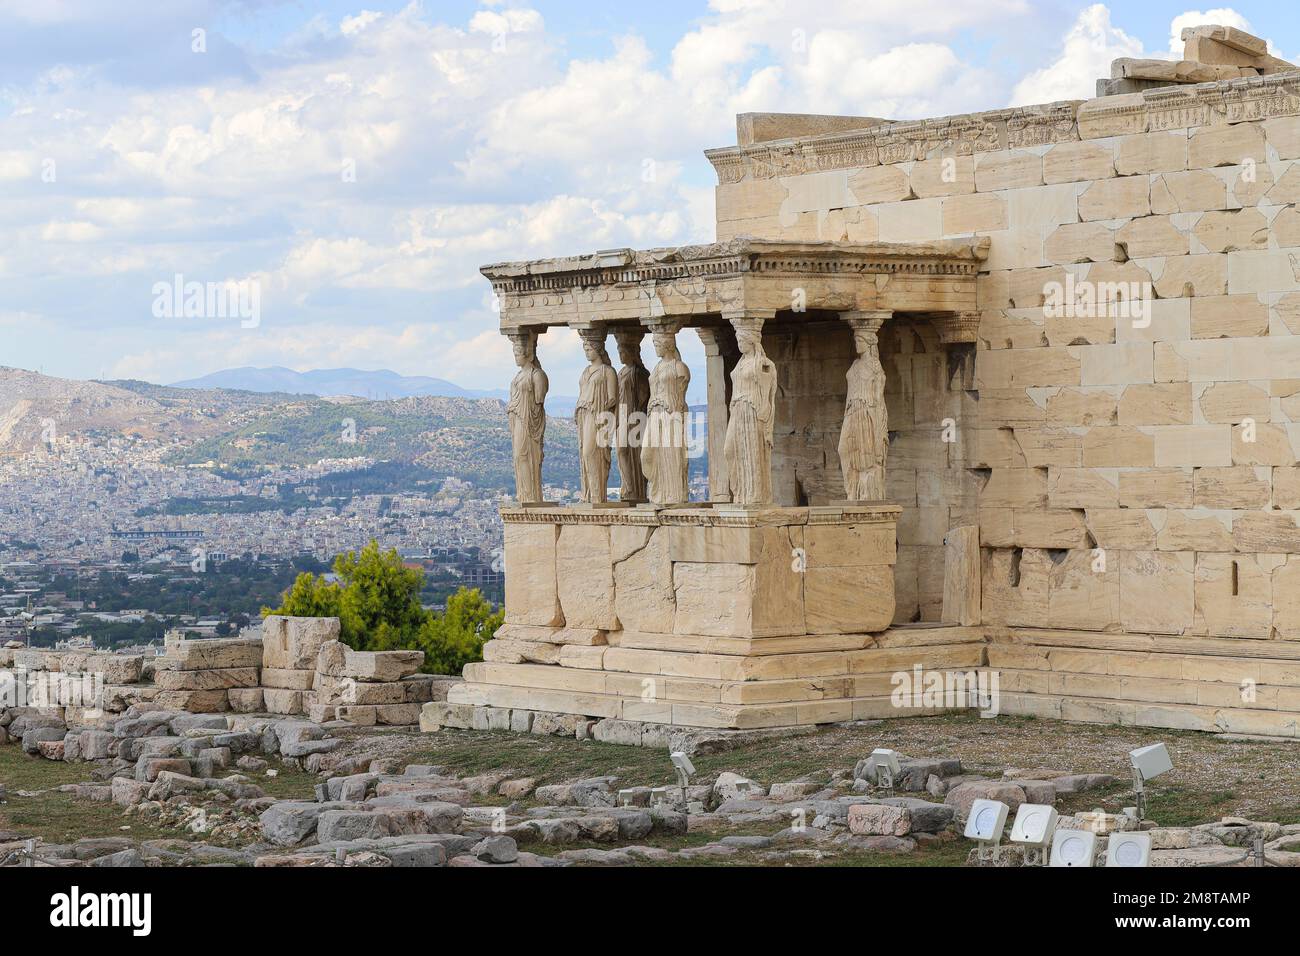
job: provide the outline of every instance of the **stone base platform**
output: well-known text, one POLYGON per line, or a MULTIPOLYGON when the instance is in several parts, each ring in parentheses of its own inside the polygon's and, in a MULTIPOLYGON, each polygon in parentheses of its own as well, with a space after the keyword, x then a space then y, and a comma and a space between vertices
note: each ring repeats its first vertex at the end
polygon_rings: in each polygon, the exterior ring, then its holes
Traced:
POLYGON ((999 672, 1001 712, 1085 722, 1277 737, 1300 738, 1300 642, 1085 633, 1077 631, 1031 630, 991 631, 987 653, 989 669, 999 672))
MULTIPOLYGON (((487 660, 465 667, 465 683, 450 689, 447 703, 549 712, 686 727, 747 729, 835 723, 843 721, 940 713, 952 706, 896 706, 894 675, 921 667, 930 672, 976 673, 985 663, 985 643, 979 628, 941 627, 903 627, 875 635, 805 636, 783 642, 771 638, 751 643, 701 638, 677 651, 653 647, 558 645, 554 661, 505 663, 487 660)), ((499 656, 502 650, 489 645, 487 656, 499 656)))

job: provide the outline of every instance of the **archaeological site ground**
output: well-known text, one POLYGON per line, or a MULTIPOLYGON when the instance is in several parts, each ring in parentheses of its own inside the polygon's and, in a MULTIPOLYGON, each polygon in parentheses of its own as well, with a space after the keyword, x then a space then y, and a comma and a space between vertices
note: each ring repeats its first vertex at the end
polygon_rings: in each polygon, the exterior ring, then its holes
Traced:
MULTIPOLYGON (((0 897, 26 873, 140 869, 553 869, 523 896, 599 900, 593 869, 712 869, 720 882, 761 869, 789 870, 875 868, 854 884, 876 904, 865 928, 879 934, 891 919, 889 885, 920 891, 919 869, 942 869, 944 896, 1005 880, 1035 913, 1088 889, 1092 919, 1154 913, 1120 906, 1114 894, 1195 886, 1213 905, 1163 899, 1174 918, 1239 919, 1300 860, 1300 73, 1244 29, 1205 23, 1184 30, 1182 59, 1116 59, 1093 98, 905 121, 843 115, 750 113, 737 117, 737 143, 706 151, 716 175, 716 242, 667 248, 599 249, 481 267, 516 364, 506 406, 516 494, 503 508, 504 622, 460 676, 430 676, 421 650, 357 650, 343 642, 338 618, 271 616, 238 638, 171 641, 158 659, 11 645, 0 651, 0 897), (549 394, 573 394, 581 479, 577 502, 547 500, 549 394), (546 371, 561 330, 576 330, 586 366, 572 383, 546 371), (688 405, 687 339, 705 349, 707 406, 688 405), (1036 869, 1089 868, 1111 872, 1070 878, 1036 869), (707 463, 707 490, 691 489, 695 461, 707 463)), ((457 877, 441 875, 439 905, 457 900, 457 877)), ((460 875, 466 894, 506 894, 460 875)))

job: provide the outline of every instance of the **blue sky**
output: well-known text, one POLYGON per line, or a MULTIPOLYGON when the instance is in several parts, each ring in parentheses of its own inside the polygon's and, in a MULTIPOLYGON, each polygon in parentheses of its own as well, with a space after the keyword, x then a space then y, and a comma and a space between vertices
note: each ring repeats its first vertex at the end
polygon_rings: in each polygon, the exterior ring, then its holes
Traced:
MULTIPOLYGON (((510 350, 498 334, 481 264, 629 245, 641 247, 711 240, 713 176, 702 150, 733 142, 736 111, 779 110, 915 118, 1086 96, 1115 56, 1169 56, 1176 25, 1191 21, 1246 25, 1292 61, 1300 54, 1292 4, 1247 1, 1226 9, 1144 0, 1108 4, 1020 0, 674 0, 614 4, 513 0, 447 2, 140 0, 0 0, 0 308, 1 362, 67 377, 135 377, 166 383, 237 365, 380 368, 444 377, 470 387, 501 388, 511 373, 510 350), (156 288, 178 276, 199 283, 254 282, 261 293, 259 319, 158 315, 156 288), (807 39, 806 53, 793 50, 794 30, 807 39), (654 161, 655 181, 641 177, 647 160, 654 161)), ((541 350, 557 394, 582 365, 577 339, 553 334, 541 350)))

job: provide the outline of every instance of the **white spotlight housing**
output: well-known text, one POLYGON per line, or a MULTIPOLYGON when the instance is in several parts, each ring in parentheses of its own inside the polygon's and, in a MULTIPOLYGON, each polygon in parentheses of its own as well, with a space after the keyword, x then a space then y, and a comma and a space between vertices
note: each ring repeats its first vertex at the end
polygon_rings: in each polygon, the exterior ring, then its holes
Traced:
POLYGON ((1096 834, 1090 831, 1061 829, 1054 833, 1049 867, 1068 867, 1081 868, 1093 866, 1096 846, 1096 834))
POLYGON ((1150 832, 1120 831, 1110 835, 1107 848, 1106 859, 1106 867, 1131 867, 1138 868, 1150 866, 1151 839, 1150 832))
POLYGON ((883 748, 876 748, 868 759, 867 769, 872 775, 876 786, 889 789, 893 788, 900 770, 899 756, 897 752, 891 749, 883 748))
POLYGON ((1009 810, 1007 805, 999 801, 979 799, 973 802, 966 824, 965 834, 967 838, 990 843, 1000 842, 1009 810))
POLYGON ((1010 838, 1012 843, 1024 845, 1026 849, 1026 864, 1042 865, 1046 863, 1046 849, 1051 844, 1058 820, 1058 813, 1054 807, 1047 805, 1023 804, 1018 808, 1013 825, 1010 838))
POLYGON ((1130 757, 1134 771, 1141 776, 1142 781, 1150 780, 1162 774, 1171 770, 1173 766, 1166 747, 1162 742, 1130 751, 1130 757))

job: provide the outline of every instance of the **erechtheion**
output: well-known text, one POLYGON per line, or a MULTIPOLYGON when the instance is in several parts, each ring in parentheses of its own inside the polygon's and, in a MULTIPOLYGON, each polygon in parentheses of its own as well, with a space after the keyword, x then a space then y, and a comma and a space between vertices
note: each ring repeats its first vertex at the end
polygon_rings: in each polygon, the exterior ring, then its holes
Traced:
POLYGON ((890 675, 911 668, 998 671, 1003 713, 1296 737, 1300 689, 1300 70, 1268 55, 1264 42, 1228 27, 1188 29, 1184 62, 1118 60, 1093 99, 918 121, 778 114, 740 116, 738 144, 706 153, 719 175, 715 244, 589 255, 487 266, 520 367, 509 401, 520 501, 505 510, 507 621, 452 702, 679 725, 750 728, 893 716, 890 675), (541 501, 547 328, 578 329, 591 363, 578 384, 585 503, 564 509, 541 501), (682 421, 688 375, 675 343, 687 334, 703 340, 707 356, 709 501, 687 501, 682 421), (612 460, 625 466, 623 501, 605 501, 612 460), (640 366, 641 336, 653 335, 657 364, 640 366))

